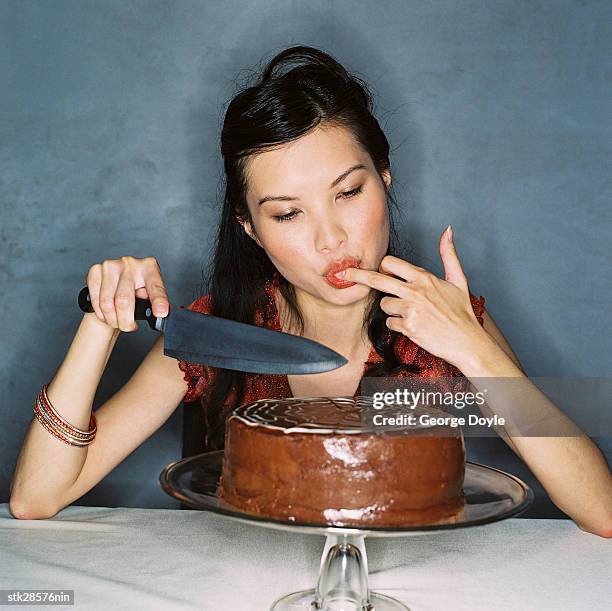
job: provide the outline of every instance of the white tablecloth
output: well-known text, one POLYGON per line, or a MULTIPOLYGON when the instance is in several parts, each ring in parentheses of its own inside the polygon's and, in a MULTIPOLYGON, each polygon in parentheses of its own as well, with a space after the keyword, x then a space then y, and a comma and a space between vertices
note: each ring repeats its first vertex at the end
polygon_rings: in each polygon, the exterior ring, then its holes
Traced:
MULTIPOLYGON (((7 503, 0 504, 0 589, 74 589, 76 609, 145 609, 158 610, 201 609, 219 611, 264 611, 281 595, 315 586, 324 536, 297 534, 245 524, 207 512, 190 510, 144 509, 69 506, 49 520, 16 520, 10 514, 7 503)), ((539 520, 515 518, 488 525, 408 537, 366 539, 371 589, 399 598, 414 611, 483 610, 522 610, 553 611, 609 609, 612 598, 612 541, 582 531, 569 520, 539 520)), ((13 608, 40 610, 41 606, 22 606, 13 608)))

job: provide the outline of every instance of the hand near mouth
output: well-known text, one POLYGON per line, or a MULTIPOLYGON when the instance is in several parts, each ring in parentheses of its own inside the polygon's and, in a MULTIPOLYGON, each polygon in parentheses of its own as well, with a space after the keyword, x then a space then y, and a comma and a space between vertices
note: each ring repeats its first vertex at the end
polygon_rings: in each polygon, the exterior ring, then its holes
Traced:
POLYGON ((383 258, 378 271, 355 268, 349 268, 338 274, 344 281, 360 283, 392 296, 384 296, 380 302, 381 309, 389 315, 386 321, 387 327, 408 337, 428 352, 443 359, 457 367, 472 353, 474 344, 488 334, 479 323, 471 303, 467 277, 464 273, 452 239, 452 230, 449 226, 440 236, 439 249, 445 272, 445 281, 427 270, 412 264, 400 258, 388 255, 383 258))

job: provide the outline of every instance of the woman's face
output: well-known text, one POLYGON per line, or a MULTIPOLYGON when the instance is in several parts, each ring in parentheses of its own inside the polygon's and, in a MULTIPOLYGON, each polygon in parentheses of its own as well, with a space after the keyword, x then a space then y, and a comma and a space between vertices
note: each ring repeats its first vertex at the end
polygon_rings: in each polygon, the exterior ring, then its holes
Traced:
POLYGON ((319 299, 339 305, 353 303, 366 297, 371 289, 367 286, 343 281, 333 273, 347 266, 377 270, 387 250, 389 237, 389 223, 385 188, 389 187, 391 179, 389 172, 384 174, 384 184, 374 166, 369 154, 361 149, 348 129, 340 127, 319 127, 296 141, 249 158, 246 168, 248 190, 247 200, 253 224, 244 223, 245 230, 264 249, 279 272, 296 287, 319 299))

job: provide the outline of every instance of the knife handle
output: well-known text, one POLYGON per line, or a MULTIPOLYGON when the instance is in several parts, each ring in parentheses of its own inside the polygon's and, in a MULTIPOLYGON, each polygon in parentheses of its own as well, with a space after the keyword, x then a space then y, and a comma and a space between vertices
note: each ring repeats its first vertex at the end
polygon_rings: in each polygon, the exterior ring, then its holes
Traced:
MULTIPOLYGON (((135 299, 135 303, 134 320, 146 320, 151 328, 160 332, 161 328, 158 328, 158 318, 152 313, 151 301, 144 299, 136 298, 135 299)), ((95 311, 91 303, 88 286, 85 286, 80 292, 78 298, 78 303, 80 308, 83 312, 90 313, 95 311)))

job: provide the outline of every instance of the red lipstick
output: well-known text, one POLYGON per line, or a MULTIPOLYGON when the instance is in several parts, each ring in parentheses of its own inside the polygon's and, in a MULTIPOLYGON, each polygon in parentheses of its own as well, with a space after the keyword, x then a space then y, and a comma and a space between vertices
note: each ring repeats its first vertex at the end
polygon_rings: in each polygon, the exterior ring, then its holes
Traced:
POLYGON ((335 288, 341 289, 352 286, 357 283, 337 277, 335 274, 348 268, 358 268, 360 264, 360 260, 353 257, 346 257, 341 260, 332 262, 327 268, 324 274, 323 274, 328 283, 335 288))

